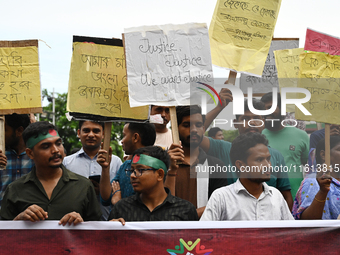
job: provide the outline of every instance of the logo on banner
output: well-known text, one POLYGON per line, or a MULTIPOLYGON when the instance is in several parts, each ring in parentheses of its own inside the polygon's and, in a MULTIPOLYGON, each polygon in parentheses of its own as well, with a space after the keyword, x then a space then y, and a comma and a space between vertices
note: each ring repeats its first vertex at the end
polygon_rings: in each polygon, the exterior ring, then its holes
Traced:
POLYGON ((181 238, 179 239, 180 245, 176 245, 174 250, 172 249, 167 249, 167 252, 172 255, 180 254, 184 254, 184 247, 187 251, 186 255, 199 255, 197 254, 207 255, 214 251, 212 250, 214 249, 206 249, 206 247, 205 246, 200 244, 201 240, 199 237, 195 242, 189 241, 187 243, 181 238), (196 252, 192 253, 194 249, 196 250, 194 251, 196 252))

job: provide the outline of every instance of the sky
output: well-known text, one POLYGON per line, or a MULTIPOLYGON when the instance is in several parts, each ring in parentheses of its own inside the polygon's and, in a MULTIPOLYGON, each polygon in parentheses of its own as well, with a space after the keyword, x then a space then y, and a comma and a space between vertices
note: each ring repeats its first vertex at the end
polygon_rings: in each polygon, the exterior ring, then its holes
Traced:
MULTIPOLYGON (((67 0, 50 1, 42 0, 19 0, 7 1, 1 0, 2 11, 0 17, 1 21, 0 40, 16 40, 39 39, 39 51, 41 88, 46 89, 50 92, 66 93, 68 89, 69 72, 72 54, 72 41, 73 35, 108 38, 120 38, 125 28, 147 25, 179 24, 195 22, 205 23, 209 26, 216 2, 212 0, 127 0, 123 1, 111 0, 98 0, 94 1, 84 0, 67 0)), ((282 0, 278 18, 273 37, 282 38, 300 38, 300 47, 304 47, 304 39, 307 27, 331 35, 340 37, 339 20, 340 0, 282 0)), ((213 66, 214 77, 228 77, 228 70, 213 66)))

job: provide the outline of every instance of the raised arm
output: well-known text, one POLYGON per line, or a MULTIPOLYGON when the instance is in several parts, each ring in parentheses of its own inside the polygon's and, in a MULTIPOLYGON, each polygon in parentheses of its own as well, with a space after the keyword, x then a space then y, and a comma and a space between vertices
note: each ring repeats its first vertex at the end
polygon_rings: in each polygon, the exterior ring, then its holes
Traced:
POLYGON ((222 106, 219 102, 218 105, 209 112, 206 114, 206 118, 204 124, 205 129, 207 130, 210 125, 213 121, 219 114, 229 103, 230 102, 232 102, 233 98, 230 90, 226 88, 222 88, 219 94, 220 100, 221 98, 222 106))
POLYGON ((97 162, 101 165, 102 169, 102 171, 99 186, 100 194, 103 200, 109 200, 111 195, 112 189, 110 181, 110 165, 112 154, 112 149, 110 146, 109 153, 106 150, 102 149, 99 150, 97 158, 97 162), (106 159, 108 154, 108 160, 106 159))

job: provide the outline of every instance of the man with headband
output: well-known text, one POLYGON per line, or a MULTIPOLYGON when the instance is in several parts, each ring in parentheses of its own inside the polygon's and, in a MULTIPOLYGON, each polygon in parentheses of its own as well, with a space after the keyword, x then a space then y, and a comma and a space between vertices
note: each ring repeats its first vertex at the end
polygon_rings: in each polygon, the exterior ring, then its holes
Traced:
POLYGON ((101 213, 93 186, 89 180, 66 169, 62 164, 64 148, 60 137, 54 125, 47 122, 36 122, 27 127, 23 133, 23 138, 26 145, 26 154, 36 163, 31 172, 10 184, 5 191, 0 214, 3 220, 23 220, 27 221, 58 220, 60 225, 72 224, 77 225, 79 222, 92 220, 96 221, 100 219, 101 213))
MULTIPOLYGON (((129 221, 194 221, 198 220, 198 216, 195 207, 189 202, 180 198, 171 195, 170 190, 164 187, 163 183, 169 166, 170 159, 166 151, 157 146, 148 146, 136 150, 133 154, 131 169, 126 169, 126 173, 130 176, 131 183, 136 194, 132 196, 123 199, 116 203, 109 216, 109 220, 120 220, 124 225, 124 220, 129 221)), ((105 160, 104 156, 101 160, 105 160)))

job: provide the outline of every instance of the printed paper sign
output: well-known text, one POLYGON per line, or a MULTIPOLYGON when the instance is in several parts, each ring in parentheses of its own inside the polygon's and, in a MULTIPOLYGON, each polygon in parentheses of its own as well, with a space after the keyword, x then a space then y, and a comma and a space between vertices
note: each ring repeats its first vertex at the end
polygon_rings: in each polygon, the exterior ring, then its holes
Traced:
POLYGON ((190 91, 199 85, 199 82, 209 85, 213 85, 213 78, 208 31, 205 24, 193 24, 154 26, 125 29, 125 45, 127 64, 127 70, 129 89, 130 106, 133 107, 152 104, 157 105, 169 106, 186 105, 190 105, 190 91))
POLYGON ((218 66, 227 68, 236 71, 250 74, 261 77, 271 43, 281 3, 281 0, 253 0, 244 2, 240 1, 226 0, 218 0, 215 9, 209 29, 211 47, 212 63, 218 66))

